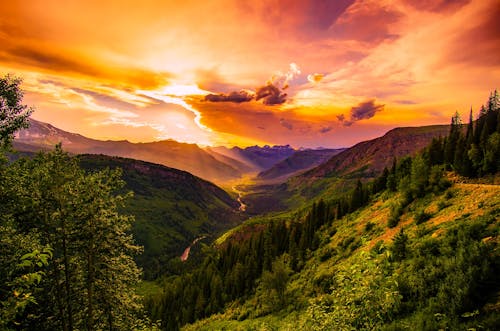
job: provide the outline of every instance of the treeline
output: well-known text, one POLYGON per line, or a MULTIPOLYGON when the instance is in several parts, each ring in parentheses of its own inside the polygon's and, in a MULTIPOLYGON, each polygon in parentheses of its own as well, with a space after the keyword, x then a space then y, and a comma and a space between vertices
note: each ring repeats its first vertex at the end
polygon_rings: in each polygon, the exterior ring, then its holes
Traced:
POLYGON ((119 193, 123 186, 120 172, 107 170, 91 173, 87 173, 79 167, 76 160, 63 151, 59 145, 53 152, 38 154, 31 158, 22 158, 14 162, 7 162, 6 154, 9 150, 15 131, 27 126, 31 111, 21 104, 22 96, 19 79, 8 76, 0 79, 0 306, 0 330, 136 330, 150 327, 143 320, 140 298, 134 292, 140 277, 140 272, 132 257, 140 251, 140 247, 134 245, 132 237, 128 233, 133 219, 117 211, 128 195, 119 193))
POLYGON ((429 160, 432 165, 437 164, 445 164, 451 170, 455 171, 459 174, 468 177, 481 177, 490 174, 494 174, 500 170, 500 98, 496 89, 490 95, 486 104, 481 107, 477 119, 473 121, 473 113, 471 108, 469 122, 464 133, 463 125, 458 112, 453 116, 449 136, 442 139, 434 139, 428 149, 429 160))

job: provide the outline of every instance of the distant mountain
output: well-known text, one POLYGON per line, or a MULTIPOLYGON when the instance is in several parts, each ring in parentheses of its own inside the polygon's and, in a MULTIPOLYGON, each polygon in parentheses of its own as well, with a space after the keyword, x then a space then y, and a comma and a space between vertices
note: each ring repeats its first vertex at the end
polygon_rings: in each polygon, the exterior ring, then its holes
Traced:
POLYGON ((170 268, 171 260, 179 258, 185 248, 196 238, 203 235, 211 236, 206 240, 212 240, 215 236, 239 223, 242 217, 238 212, 239 203, 233 199, 223 190, 213 184, 184 171, 142 161, 102 155, 78 155, 80 165, 87 170, 93 171, 107 168, 121 168, 126 185, 126 189, 134 191, 134 197, 124 206, 124 212, 135 216, 135 222, 133 228, 134 237, 139 244, 144 246, 144 253, 138 257, 138 264, 144 268, 145 276, 149 279, 154 278, 163 273, 170 268))
POLYGON ((247 214, 263 214, 267 212, 282 211, 315 199, 321 197, 327 197, 340 192, 346 192, 354 186, 358 178, 365 179, 370 179, 380 174, 386 166, 391 167, 394 158, 400 159, 405 156, 414 154, 425 147, 436 137, 448 135, 450 127, 445 125, 397 128, 387 132, 384 136, 371 140, 359 143, 335 155, 320 165, 297 176, 291 177, 285 182, 262 185, 261 183, 245 188, 249 193, 245 194, 244 200, 247 205, 247 214))
POLYGON ((229 164, 231 160, 219 160, 201 148, 194 144, 181 143, 171 140, 146 143, 133 143, 126 141, 102 141, 88 138, 78 134, 66 132, 51 125, 31 119, 29 128, 21 131, 17 134, 14 144, 15 148, 22 151, 32 151, 53 149, 54 145, 61 142, 64 150, 77 154, 101 154, 132 158, 161 164, 170 167, 184 170, 206 179, 218 182, 240 177, 242 172, 229 164))
POLYGON ((297 151, 288 145, 280 146, 279 145, 271 146, 266 145, 262 147, 258 146, 252 146, 244 148, 234 147, 230 149, 225 147, 218 147, 210 148, 211 151, 238 161, 249 167, 256 172, 265 170, 280 162, 294 154, 297 151))
POLYGON ((315 167, 327 161, 332 157, 345 150, 345 148, 340 149, 313 149, 301 150, 296 152, 284 160, 274 165, 270 168, 258 174, 257 178, 263 180, 274 180, 283 181, 292 176, 297 175, 301 172, 315 167))
POLYGON ((300 177, 307 178, 338 176, 372 177, 376 176, 382 172, 385 167, 390 167, 394 158, 399 158, 416 153, 428 145, 434 138, 447 136, 451 127, 447 125, 435 125, 433 126, 411 127, 396 128, 387 132, 384 136, 371 140, 362 142, 334 156, 327 162, 305 173, 300 177))

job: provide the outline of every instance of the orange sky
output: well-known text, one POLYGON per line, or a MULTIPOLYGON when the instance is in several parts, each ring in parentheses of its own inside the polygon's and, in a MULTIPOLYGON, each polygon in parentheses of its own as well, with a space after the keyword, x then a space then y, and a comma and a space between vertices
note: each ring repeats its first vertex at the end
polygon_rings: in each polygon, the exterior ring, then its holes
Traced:
POLYGON ((500 0, 367 0, 309 1, 287 0, 255 1, 61 1, 28 1, 1 1, 0 6, 0 74, 12 73, 24 78, 25 102, 36 107, 34 118, 96 139, 127 139, 131 141, 149 141, 168 138, 207 145, 291 144, 296 147, 341 147, 378 136, 393 127, 448 123, 451 116, 457 109, 466 120, 470 107, 477 111, 491 90, 500 87, 500 0))

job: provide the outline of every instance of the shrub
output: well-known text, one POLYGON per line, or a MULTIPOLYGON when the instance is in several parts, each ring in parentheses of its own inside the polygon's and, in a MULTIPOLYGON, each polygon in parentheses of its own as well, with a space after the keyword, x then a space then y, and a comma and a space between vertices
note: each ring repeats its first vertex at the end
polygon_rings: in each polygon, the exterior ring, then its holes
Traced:
POLYGON ((415 217, 416 224, 421 224, 425 222, 431 218, 432 216, 433 215, 424 211, 426 210, 421 210, 416 213, 414 219, 415 217))

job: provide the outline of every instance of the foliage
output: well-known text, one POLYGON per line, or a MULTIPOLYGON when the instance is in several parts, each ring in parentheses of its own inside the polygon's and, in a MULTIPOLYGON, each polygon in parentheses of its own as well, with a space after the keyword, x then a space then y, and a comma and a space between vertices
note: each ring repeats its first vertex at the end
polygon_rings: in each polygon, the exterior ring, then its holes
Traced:
POLYGON ((329 294, 320 296, 311 300, 310 304, 301 320, 300 329, 309 330, 372 330, 378 328, 393 317, 398 310, 400 298, 397 288, 396 277, 385 270, 384 256, 372 256, 366 253, 356 254, 353 259, 337 268, 334 277, 334 283, 329 294))
MULTIPOLYGON (((29 329, 35 327, 39 330, 62 329, 66 330, 81 329, 126 329, 136 322, 135 312, 140 308, 134 288, 138 281, 140 273, 131 256, 139 252, 128 232, 133 218, 119 214, 118 210, 128 195, 115 194, 123 185, 118 171, 104 171, 88 174, 78 167, 76 161, 58 147, 52 152, 39 154, 32 159, 21 159, 6 167, 2 173, 1 206, 2 222, 9 222, 15 232, 26 237, 38 238, 40 245, 51 247, 53 255, 43 277, 36 276, 37 284, 36 301, 43 304, 26 306, 22 320, 22 327, 29 329)), ((4 249, 14 249, 8 246, 4 249)))
POLYGON ((22 79, 9 75, 0 78, 0 148, 9 147, 13 138, 14 133, 21 128, 27 128, 29 124, 28 119, 33 110, 22 104, 23 93, 20 88, 21 80, 22 79))

